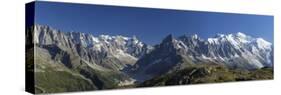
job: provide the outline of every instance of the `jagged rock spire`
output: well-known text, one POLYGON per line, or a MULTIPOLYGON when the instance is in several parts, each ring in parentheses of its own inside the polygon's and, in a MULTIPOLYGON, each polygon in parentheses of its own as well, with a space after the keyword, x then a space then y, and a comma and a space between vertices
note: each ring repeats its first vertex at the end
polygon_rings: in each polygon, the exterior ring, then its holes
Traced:
POLYGON ((162 42, 162 43, 165 42, 172 42, 174 38, 173 38, 172 34, 168 34, 170 35, 166 36, 162 42))

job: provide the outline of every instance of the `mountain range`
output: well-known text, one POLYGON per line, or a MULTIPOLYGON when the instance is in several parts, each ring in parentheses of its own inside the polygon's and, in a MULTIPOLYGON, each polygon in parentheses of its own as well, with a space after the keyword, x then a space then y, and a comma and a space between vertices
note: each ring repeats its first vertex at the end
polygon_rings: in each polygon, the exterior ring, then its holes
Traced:
MULTIPOLYGON (((119 35, 115 36, 105 35, 96 35, 78 32, 64 32, 47 26, 39 25, 35 25, 27 30, 32 33, 29 33, 28 37, 32 37, 31 41, 34 46, 29 49, 34 51, 34 55, 30 55, 34 58, 35 70, 35 86, 38 93, 58 92, 69 91, 90 90, 107 89, 120 88, 137 84, 142 86, 147 85, 152 86, 156 83, 150 81, 161 79, 165 76, 177 76, 172 74, 182 74, 183 70, 193 73, 196 72, 194 68, 195 66, 200 75, 206 73, 212 67, 216 68, 221 67, 223 71, 230 71, 224 74, 230 74, 229 72, 245 71, 249 72, 266 68, 273 68, 273 44, 261 38, 255 38, 240 32, 232 34, 218 34, 213 37, 205 39, 201 38, 197 35, 184 35, 177 37, 173 37, 173 35, 168 35, 158 44, 152 46, 141 41, 135 36, 131 37, 127 37, 119 35), (209 69, 198 69, 198 66, 204 65, 209 69)), ((167 78, 167 79, 179 81, 177 78, 167 78)), ((31 42, 28 38, 26 42, 31 42)), ((236 79, 241 79, 241 77, 236 77, 236 79)), ((255 73, 246 73, 249 74, 257 74, 255 73)))

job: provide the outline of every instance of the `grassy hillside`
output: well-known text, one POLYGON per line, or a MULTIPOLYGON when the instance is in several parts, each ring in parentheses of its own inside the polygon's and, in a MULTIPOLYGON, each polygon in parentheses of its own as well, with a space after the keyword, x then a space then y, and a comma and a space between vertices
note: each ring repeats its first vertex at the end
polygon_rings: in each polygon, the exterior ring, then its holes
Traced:
POLYGON ((76 76, 68 72, 64 71, 47 71, 45 72, 36 72, 35 75, 35 81, 36 85, 35 86, 37 90, 36 89, 36 93, 41 93, 39 92, 48 93, 58 92, 75 91, 80 91, 91 90, 98 89, 88 81, 78 76, 76 76))
POLYGON ((251 71, 243 70, 231 70, 223 66, 217 65, 199 65, 197 66, 190 67, 177 71, 173 72, 160 76, 154 78, 150 80, 148 80, 138 85, 138 87, 158 86, 173 85, 192 84, 205 83, 209 83, 228 82, 240 81, 253 80, 260 80, 273 79, 273 69, 271 68, 264 68, 256 70, 251 71))
POLYGON ((39 48, 37 48, 34 63, 35 61, 35 92, 38 93, 45 93, 64 92, 79 91, 92 90, 107 89, 118 88, 118 84, 120 80, 125 80, 129 78, 129 77, 117 71, 107 70, 99 70, 90 66, 91 64, 78 60, 79 61, 70 59, 72 60, 67 64, 71 63, 76 64, 71 66, 60 62, 62 61, 54 61, 54 60, 50 54, 46 50, 39 48))

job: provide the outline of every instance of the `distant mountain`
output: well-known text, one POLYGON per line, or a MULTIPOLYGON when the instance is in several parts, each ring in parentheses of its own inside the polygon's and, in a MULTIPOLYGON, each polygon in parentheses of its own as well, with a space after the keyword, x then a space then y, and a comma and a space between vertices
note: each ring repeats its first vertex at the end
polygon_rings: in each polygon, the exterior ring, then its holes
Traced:
POLYGON ((102 89, 108 89, 113 88, 119 86, 132 84, 135 80, 131 78, 125 73, 123 72, 123 68, 132 66, 138 59, 142 57, 154 48, 140 41, 135 37, 114 36, 104 35, 94 36, 91 34, 82 33, 78 32, 64 32, 52 28, 47 26, 36 25, 28 30, 32 34, 35 54, 35 67, 36 87, 40 88, 42 91, 49 92, 60 92, 60 89, 66 89, 62 85, 66 86, 66 88, 69 86, 78 86, 68 90, 68 91, 102 89), (59 82, 59 80, 72 81, 72 83, 59 82), (82 82, 80 83, 74 84, 77 82, 82 82), (53 75, 57 74, 58 76, 53 75))
POLYGON ((36 25, 34 28, 35 34, 35 43, 37 47, 48 49, 54 54, 58 53, 53 50, 57 50, 56 48, 58 48, 62 50, 67 51, 72 54, 78 56, 83 60, 88 62, 92 64, 100 65, 102 67, 109 69, 119 70, 123 69, 127 65, 133 65, 137 59, 141 57, 145 54, 149 52, 154 48, 138 40, 135 36, 131 38, 118 35, 118 36, 101 35, 96 37, 91 34, 89 34, 78 32, 62 32, 58 30, 53 29, 47 26, 36 25))
MULTIPOLYGON (((162 42, 154 46, 148 45, 141 41, 135 36, 131 37, 127 37, 120 35, 115 36, 105 35, 97 35, 78 32, 64 32, 47 26, 35 25, 28 29, 27 38, 27 52, 29 52, 27 57, 29 66, 34 61, 35 83, 36 92, 39 93, 71 91, 88 90, 108 89, 125 87, 140 84, 140 86, 153 86, 159 84, 154 80, 162 79, 168 80, 160 82, 164 83, 165 82, 175 84, 187 84, 178 81, 188 82, 193 75, 185 75, 179 77, 184 72, 191 73, 195 73, 200 75, 200 77, 204 77, 201 81, 205 80, 205 78, 215 78, 208 73, 210 68, 214 70, 214 73, 229 74, 234 74, 237 78, 231 78, 231 80, 240 80, 239 72, 257 70, 263 68, 273 68, 273 45, 261 38, 255 38, 239 32, 235 34, 218 34, 212 38, 204 39, 201 38, 197 35, 184 35, 177 37, 169 35, 162 40, 162 42), (172 79, 170 76, 179 76, 172 79), (226 72, 219 72, 216 70, 222 70, 226 72), (198 69, 198 72, 193 71, 198 69), (33 56, 35 60, 32 60, 33 56)), ((228 79, 228 75, 223 75, 222 79, 207 79, 214 81, 225 81, 228 79)), ((267 76, 270 76, 269 71, 270 69, 266 69, 267 76)), ((268 78, 260 78, 264 79, 268 78)))
POLYGON ((227 66, 228 68, 235 69, 244 69, 248 70, 257 69, 265 67, 273 67, 273 59, 272 54, 273 50, 272 43, 268 42, 261 38, 254 38, 250 36, 244 34, 240 32, 237 33, 225 35, 221 34, 217 34, 215 37, 206 39, 206 40, 202 39, 196 35, 189 36, 185 35, 181 36, 177 38, 172 37, 172 35, 167 36, 159 45, 156 45, 154 50, 150 53, 144 57, 138 60, 134 67, 132 76, 140 80, 146 80, 154 77, 160 75, 177 70, 178 70, 194 65, 199 64, 210 63, 214 63, 227 66))

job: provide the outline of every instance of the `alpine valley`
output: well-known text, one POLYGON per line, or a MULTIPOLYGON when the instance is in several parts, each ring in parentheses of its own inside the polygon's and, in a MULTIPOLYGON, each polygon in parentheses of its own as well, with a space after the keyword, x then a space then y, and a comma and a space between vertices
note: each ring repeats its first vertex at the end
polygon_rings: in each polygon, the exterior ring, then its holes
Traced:
POLYGON ((35 76, 35 93, 47 93, 71 91, 101 90, 104 89, 129 88, 187 84, 209 83, 254 80, 273 79, 273 44, 261 38, 255 38, 240 32, 232 34, 218 34, 206 39, 201 38, 197 35, 184 35, 177 37, 168 35, 158 44, 152 46, 141 41, 136 36, 130 37, 126 37, 119 35, 97 35, 78 32, 64 32, 47 26, 39 25, 34 25, 27 30, 26 37, 27 65, 29 66, 28 71, 33 72, 35 76))

